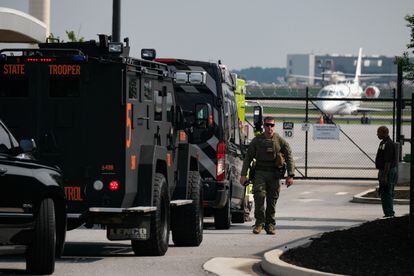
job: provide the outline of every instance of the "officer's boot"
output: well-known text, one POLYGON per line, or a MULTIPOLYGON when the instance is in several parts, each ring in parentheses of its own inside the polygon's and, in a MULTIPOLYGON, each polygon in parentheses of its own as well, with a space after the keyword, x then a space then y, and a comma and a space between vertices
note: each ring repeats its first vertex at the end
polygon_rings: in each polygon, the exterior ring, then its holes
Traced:
POLYGON ((260 234, 260 233, 263 229, 263 225, 259 224, 260 225, 255 225, 253 231, 254 234, 260 234))
POLYGON ((271 225, 267 225, 265 228, 267 234, 271 235, 275 235, 276 233, 275 228, 274 226, 270 224, 271 225))

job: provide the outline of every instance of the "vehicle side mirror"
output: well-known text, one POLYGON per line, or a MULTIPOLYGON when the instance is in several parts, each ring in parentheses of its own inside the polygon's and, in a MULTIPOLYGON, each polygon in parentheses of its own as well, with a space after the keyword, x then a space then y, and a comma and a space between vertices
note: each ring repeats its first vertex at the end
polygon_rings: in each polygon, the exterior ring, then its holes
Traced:
POLYGON ((32 152, 36 150, 36 144, 34 140, 35 139, 24 139, 19 142, 19 146, 21 149, 23 153, 25 153, 32 152))
POLYGON ((253 119, 254 125, 254 131, 257 132, 262 132, 263 118, 263 107, 261 106, 254 106, 254 115, 253 119))
POLYGON ((195 127, 201 129, 206 129, 212 127, 214 122, 213 123, 213 118, 212 109, 210 104, 200 103, 202 104, 196 104, 195 107, 195 127))
POLYGON ((231 73, 232 84, 233 84, 232 86, 233 90, 236 90, 237 86, 237 75, 235 73, 231 73))

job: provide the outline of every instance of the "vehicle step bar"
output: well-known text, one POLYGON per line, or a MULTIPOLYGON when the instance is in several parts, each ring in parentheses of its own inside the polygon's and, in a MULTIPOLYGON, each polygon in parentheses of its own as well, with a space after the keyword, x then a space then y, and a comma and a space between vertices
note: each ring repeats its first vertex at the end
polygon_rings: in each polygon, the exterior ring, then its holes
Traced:
POLYGON ((138 207, 124 208, 120 208, 100 207, 92 207, 88 209, 89 213, 146 213, 153 212, 157 210, 157 207, 149 206, 140 206, 138 207))
POLYGON ((170 200, 170 205, 174 207, 182 206, 185 205, 189 205, 193 203, 193 200, 172 200, 171 202, 170 200))

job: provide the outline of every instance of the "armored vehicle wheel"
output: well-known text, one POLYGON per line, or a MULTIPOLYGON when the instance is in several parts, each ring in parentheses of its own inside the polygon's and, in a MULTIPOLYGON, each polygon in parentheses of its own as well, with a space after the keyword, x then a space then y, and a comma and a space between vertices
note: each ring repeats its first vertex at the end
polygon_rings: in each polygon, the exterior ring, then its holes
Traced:
POLYGON ((232 214, 231 219, 232 223, 244 223, 245 221, 245 213, 244 209, 242 210, 238 210, 234 212, 232 212, 232 214))
POLYGON ((157 206, 157 210, 151 215, 150 232, 150 238, 144 241, 136 240, 131 241, 133 252, 138 256, 161 256, 165 254, 168 248, 170 225, 169 216, 170 218, 170 203, 167 184, 165 177, 161 174, 157 173, 154 180, 154 185, 153 206, 157 206))
POLYGON ((246 201, 244 197, 243 202, 241 206, 241 209, 234 210, 231 214, 231 222, 234 223, 244 223, 245 221, 245 216, 246 210, 245 212, 246 201))
POLYGON ((35 222, 35 228, 32 242, 28 247, 26 253, 26 267, 29 272, 35 274, 50 274, 54 273, 55 263, 56 229, 55 220, 55 214, 54 203, 52 199, 48 198, 41 202, 35 222))
POLYGON ((171 223, 172 229, 172 237, 173 241, 176 246, 198 246, 201 244, 203 237, 203 217, 202 194, 202 190, 199 173, 195 171, 190 171, 188 179, 189 195, 193 202, 191 205, 186 205, 181 207, 177 207, 172 213, 172 219, 171 223))
POLYGON ((229 229, 231 224, 231 217, 230 204, 230 200, 231 196, 230 195, 224 207, 220 209, 216 209, 214 212, 214 224, 216 229, 229 229))

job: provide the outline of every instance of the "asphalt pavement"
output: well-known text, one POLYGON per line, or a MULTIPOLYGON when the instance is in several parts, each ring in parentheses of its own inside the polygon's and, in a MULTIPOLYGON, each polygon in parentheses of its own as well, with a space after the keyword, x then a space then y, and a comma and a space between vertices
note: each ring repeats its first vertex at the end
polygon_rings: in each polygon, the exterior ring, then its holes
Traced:
MULTIPOLYGON (((253 275, 283 275, 287 276, 324 275, 337 275, 296 266, 282 261, 279 257, 286 251, 294 247, 305 246, 312 241, 315 236, 320 236, 323 232, 296 240, 291 241, 276 248, 264 253, 261 259, 253 258, 224 258, 220 257, 209 260, 203 267, 206 270, 217 275, 232 275, 236 276, 253 275)), ((364 197, 364 195, 375 190, 376 182, 372 180, 368 185, 372 187, 352 196, 350 201, 356 204, 381 204, 379 198, 370 198, 364 197)), ((401 215, 408 210, 409 200, 396 200, 395 205, 406 205, 402 207, 395 206, 396 212, 401 215)), ((361 222, 336 228, 347 228, 361 224, 361 222)), ((345 181, 344 185, 349 185, 359 183, 354 181, 345 181)), ((349 215, 352 216, 354 211, 350 209, 349 215)), ((311 192, 306 191, 301 194, 306 195, 311 192)), ((307 202, 318 200, 309 198, 307 202)), ((381 217, 381 212, 373 216, 381 217)), ((339 192, 336 194, 346 194, 346 192, 339 192)), ((376 219, 369 216, 367 220, 376 219)), ((306 201, 307 198, 298 198, 306 201)), ((398 187, 403 189, 408 187, 398 187)), ((308 181, 299 181, 302 182, 310 182, 308 181)), ((328 185, 328 181, 324 182, 328 185)), ((337 229, 329 229, 332 231, 337 229)))

